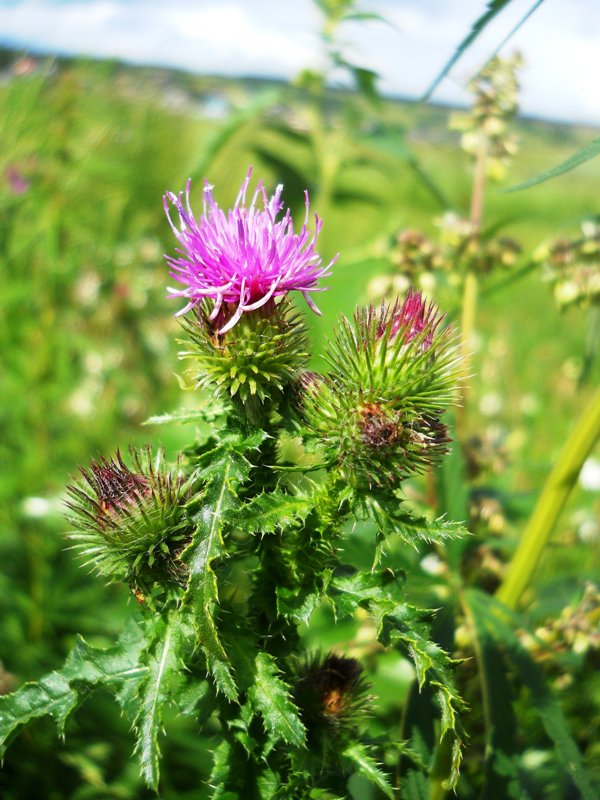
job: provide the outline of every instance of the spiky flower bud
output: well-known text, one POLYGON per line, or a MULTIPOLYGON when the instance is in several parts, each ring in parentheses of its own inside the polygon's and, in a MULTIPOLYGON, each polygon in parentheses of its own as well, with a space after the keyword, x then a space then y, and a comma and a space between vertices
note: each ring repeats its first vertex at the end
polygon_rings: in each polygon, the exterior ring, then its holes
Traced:
POLYGON ((109 577, 112 581, 121 580, 129 582, 139 598, 155 584, 180 583, 185 579, 185 567, 178 557, 191 537, 192 529, 183 507, 189 493, 185 482, 166 468, 162 449, 154 459, 150 447, 140 450, 130 449, 132 468, 126 465, 120 453, 109 459, 103 457, 81 470, 82 480, 69 486, 68 517, 75 529, 68 535, 75 541, 75 546, 99 574, 109 577))
POLYGON ((356 311, 353 324, 344 318, 327 355, 332 370, 326 380, 308 387, 300 409, 311 436, 316 439, 325 452, 326 459, 338 464, 342 477, 355 487, 365 487, 396 485, 403 479, 437 462, 446 451, 449 438, 441 416, 445 407, 454 401, 459 374, 459 361, 456 341, 450 330, 441 328, 443 317, 432 303, 425 302, 420 293, 410 292, 402 303, 356 311))
POLYGON ((295 700, 299 708, 310 738, 325 745, 336 744, 336 739, 343 738, 344 734, 352 734, 365 716, 368 705, 368 685, 364 678, 362 665, 355 659, 331 653, 324 657, 318 655, 300 668, 295 691, 295 700))
POLYGON ((182 322, 188 338, 183 343, 191 346, 179 356, 193 359, 193 377, 198 387, 212 389, 215 394, 239 401, 247 412, 268 400, 276 400, 305 364, 309 357, 304 321, 286 298, 277 303, 272 302, 243 316, 237 325, 224 333, 219 332, 219 317, 212 321, 205 306, 200 306, 196 319, 187 318, 182 322))

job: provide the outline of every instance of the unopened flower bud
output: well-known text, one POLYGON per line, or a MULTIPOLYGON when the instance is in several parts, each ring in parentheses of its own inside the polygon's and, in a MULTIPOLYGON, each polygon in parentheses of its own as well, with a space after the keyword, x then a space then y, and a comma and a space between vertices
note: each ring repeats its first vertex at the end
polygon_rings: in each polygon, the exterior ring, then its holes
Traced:
POLYGON ((344 318, 327 357, 332 368, 327 380, 308 393, 302 409, 309 435, 319 441, 328 460, 337 463, 343 477, 355 487, 391 486, 437 462, 446 451, 449 438, 441 417, 446 404, 453 402, 459 373, 459 364, 456 343, 450 331, 441 327, 443 317, 432 303, 427 303, 419 293, 410 292, 402 303, 376 308, 370 307, 356 313, 353 324, 344 318))
POLYGON ((321 741, 325 744, 335 744, 337 739, 354 731, 366 713, 368 700, 367 691, 368 687, 363 676, 363 669, 360 663, 355 659, 330 653, 325 658, 317 657, 300 668, 295 694, 295 700, 299 708, 310 737, 315 741, 321 741))
POLYGON ((187 497, 187 488, 183 480, 166 469, 162 450, 154 459, 149 447, 140 451, 131 449, 133 468, 127 467, 119 451, 114 458, 93 461, 88 469, 81 468, 82 480, 69 486, 69 518, 75 529, 69 534, 79 551, 99 573, 113 580, 125 580, 137 591, 151 588, 154 582, 164 583, 181 582, 185 575, 185 568, 178 557, 191 537, 192 525, 185 515, 184 504, 187 497))

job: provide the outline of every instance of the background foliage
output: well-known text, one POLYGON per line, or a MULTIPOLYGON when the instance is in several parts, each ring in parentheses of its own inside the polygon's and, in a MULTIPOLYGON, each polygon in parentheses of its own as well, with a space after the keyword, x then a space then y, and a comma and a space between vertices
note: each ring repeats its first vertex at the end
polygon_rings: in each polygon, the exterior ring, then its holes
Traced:
MULTIPOLYGON (((165 299, 166 269, 162 259, 170 234, 162 212, 161 194, 208 175, 224 208, 231 203, 249 162, 268 184, 285 182, 287 200, 299 211, 304 188, 326 222, 320 242, 326 262, 339 250, 342 255, 320 303, 324 317, 309 320, 317 353, 338 315, 365 301, 371 279, 388 269, 387 241, 400 227, 418 228, 435 235, 434 219, 449 209, 468 212, 472 178, 468 159, 459 151, 457 135, 448 132, 446 108, 376 100, 367 75, 355 75, 366 91, 355 96, 323 90, 306 76, 294 87, 191 77, 157 70, 131 70, 112 63, 39 61, 29 65, 6 53, 0 95, 2 150, 0 154, 0 256, 4 272, 0 337, 5 369, 1 372, 0 503, 0 693, 61 665, 78 632, 94 645, 111 644, 133 600, 125 588, 103 586, 84 572, 64 544, 63 485, 91 457, 134 441, 160 443, 173 455, 186 439, 185 429, 139 426, 147 417, 171 409, 179 400, 172 305, 165 299)), ((512 274, 523 273, 519 280, 492 279, 483 286, 473 366, 470 432, 501 444, 503 468, 476 481, 471 492, 502 501, 502 531, 486 531, 473 549, 473 584, 485 586, 486 560, 509 554, 546 476, 600 374, 597 360, 581 378, 590 335, 587 317, 576 307, 559 312, 530 257, 536 245, 561 233, 575 235, 581 218, 596 215, 600 161, 596 160, 541 187, 514 194, 489 191, 485 219, 521 241, 524 251, 512 274)), ((57 742, 51 723, 36 723, 12 745, 0 775, 0 791, 5 797, 90 798, 153 796, 142 784, 130 756, 129 723, 101 693, 68 725, 66 742, 57 742)), ((518 769, 528 775, 530 797, 577 797, 576 790, 554 759, 550 744, 562 735, 555 708, 539 692, 511 623, 501 644, 492 635, 502 629, 497 612, 474 588, 464 604, 476 621, 480 659, 493 671, 498 652, 522 678, 522 695, 516 698, 522 741, 515 757, 518 769), (546 710, 541 723, 531 710, 538 704, 546 710)), ((580 600, 587 580, 597 580, 598 496, 580 487, 573 495, 538 569, 521 624, 538 630, 580 600)), ((397 652, 367 653, 361 619, 335 623, 324 607, 303 633, 310 647, 340 646, 368 656, 377 712, 373 732, 400 731, 411 690, 412 668, 397 652)), ((167 711, 161 798, 196 797, 211 773, 216 730, 198 737, 191 721, 167 711)), ((593 774, 600 776, 597 742, 600 688, 593 671, 571 684, 564 676, 578 669, 577 654, 558 649, 557 687, 574 735, 593 774)), ((521 149, 510 170, 513 184, 565 160, 595 136, 590 130, 523 120, 517 124, 521 149)), ((424 552, 391 551, 389 564, 412 574, 415 597, 436 608, 442 591, 423 564, 424 552)), ((455 451, 440 488, 450 518, 465 519, 469 499, 454 490, 460 459, 455 451)), ((358 529, 345 539, 348 560, 368 570, 369 529, 358 529)), ((474 796, 468 782, 481 768, 477 746, 465 766, 463 796, 474 796)), ((498 714, 497 737, 514 724, 491 700, 490 714, 498 714)), ((355 797, 378 796, 354 777, 355 797)), ((456 316, 459 308, 450 289, 442 300, 456 316)), ((481 700, 466 693, 476 718, 481 700)), ((406 797, 420 797, 417 777, 406 797)), ((469 661, 461 667, 465 687, 469 684, 469 661)))

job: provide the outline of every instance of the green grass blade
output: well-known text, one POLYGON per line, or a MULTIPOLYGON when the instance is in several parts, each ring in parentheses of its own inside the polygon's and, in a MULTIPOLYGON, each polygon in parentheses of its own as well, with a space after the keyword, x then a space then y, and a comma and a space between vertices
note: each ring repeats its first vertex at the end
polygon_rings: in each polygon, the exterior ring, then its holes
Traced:
POLYGON ((504 194, 523 190, 560 176, 574 169, 587 161, 592 159, 600 154, 600 137, 593 140, 581 149, 565 160, 552 168, 540 174, 518 184, 504 190, 504 194))
MULTIPOLYGON (((464 53, 474 42, 492 20, 512 2, 512 0, 490 0, 484 13, 475 21, 469 33, 462 41, 457 48, 455 52, 429 87, 422 99, 424 101, 428 100, 440 83, 464 53)), ((500 46, 504 45, 508 40, 521 26, 541 4, 544 0, 536 0, 534 6, 529 10, 525 16, 512 30, 508 37, 505 38, 500 46)))

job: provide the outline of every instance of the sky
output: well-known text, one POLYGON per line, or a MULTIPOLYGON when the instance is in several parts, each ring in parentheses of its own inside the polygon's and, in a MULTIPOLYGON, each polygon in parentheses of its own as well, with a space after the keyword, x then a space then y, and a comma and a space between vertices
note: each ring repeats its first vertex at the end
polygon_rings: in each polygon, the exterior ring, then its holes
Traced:
MULTIPOLYGON (((0 43, 52 52, 118 58, 133 63, 171 66, 200 73, 291 78, 304 68, 318 66, 322 55, 318 32, 322 21, 318 10, 311 0, 0 0, 0 43)), ((522 74, 521 108, 525 114, 554 120, 600 124, 600 0, 545 0, 502 52, 507 53, 518 47, 527 62, 522 74)), ((361 0, 359 9, 379 13, 387 22, 346 23, 339 32, 345 54, 353 63, 376 71, 380 76, 380 88, 384 93, 415 98, 422 94, 487 5, 487 0, 361 0)), ((532 5, 535 0, 513 0, 442 82, 434 96, 435 100, 456 104, 468 104, 465 84, 532 5)))

